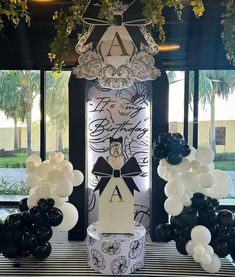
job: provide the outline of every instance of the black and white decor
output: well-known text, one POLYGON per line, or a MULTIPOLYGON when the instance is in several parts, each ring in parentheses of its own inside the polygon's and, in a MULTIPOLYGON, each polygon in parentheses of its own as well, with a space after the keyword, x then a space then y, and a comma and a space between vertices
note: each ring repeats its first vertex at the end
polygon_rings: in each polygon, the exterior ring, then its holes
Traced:
POLYGON ((97 230, 97 221, 88 227, 87 232, 88 233, 87 240, 88 262, 89 266, 95 270, 104 274, 113 275, 127 275, 134 272, 139 269, 144 265, 145 253, 145 238, 146 230, 143 225, 137 222, 134 223, 134 235, 122 234, 100 234, 97 230))
POLYGON ((147 229, 149 225, 149 169, 150 147, 150 116, 151 82, 136 82, 128 89, 113 90, 102 88, 97 81, 90 81, 87 90, 87 119, 88 141, 87 149, 88 155, 88 183, 89 193, 88 197, 89 211, 89 224, 97 220, 98 216, 98 192, 94 193, 94 189, 99 181, 97 177, 92 174, 92 168, 98 157, 102 156, 106 159, 109 154, 109 137, 123 137, 123 149, 125 161, 131 157, 135 157, 141 168, 142 172, 140 176, 135 177, 135 181, 140 191, 135 194, 135 219, 143 224, 147 229))

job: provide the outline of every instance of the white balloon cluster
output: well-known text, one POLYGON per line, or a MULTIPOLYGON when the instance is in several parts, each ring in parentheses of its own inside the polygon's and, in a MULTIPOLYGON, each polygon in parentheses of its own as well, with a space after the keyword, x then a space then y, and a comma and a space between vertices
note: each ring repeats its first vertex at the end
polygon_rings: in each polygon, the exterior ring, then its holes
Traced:
POLYGON ((219 271, 221 266, 221 262, 218 256, 215 254, 213 249, 209 244, 211 240, 211 234, 210 232, 205 226, 201 225, 197 225, 192 229, 191 234, 191 240, 187 242, 186 246, 186 250, 189 255, 193 256, 194 261, 201 264, 202 268, 206 271, 210 273, 215 273, 219 271))
POLYGON ((42 162, 40 157, 36 155, 32 155, 26 159, 26 171, 28 175, 26 179, 26 185, 31 188, 29 194, 27 202, 28 207, 31 208, 37 205, 38 200, 41 198, 52 198, 55 202, 54 206, 58 208, 62 211, 63 215, 63 220, 61 224, 54 228, 61 231, 67 231, 73 228, 76 224, 78 220, 78 212, 76 208, 71 204, 66 202, 67 197, 72 193, 74 187, 78 186, 84 181, 84 177, 81 171, 77 170, 73 170, 73 165, 68 161, 64 159, 64 154, 60 152, 53 152, 49 154, 49 160, 44 161, 42 162))
POLYGON ((207 196, 215 198, 222 198, 227 196, 231 192, 232 186, 232 179, 228 174, 220 170, 215 170, 213 162, 214 156, 213 151, 208 148, 204 147, 196 149, 192 147, 191 150, 191 154, 187 158, 183 158, 182 162, 175 166, 168 163, 166 159, 161 159, 157 171, 159 176, 165 180, 168 181, 165 187, 165 195, 168 197, 164 204, 165 209, 168 214, 174 216, 179 215, 182 211, 184 206, 191 206, 191 199, 196 192, 200 192, 207 196))

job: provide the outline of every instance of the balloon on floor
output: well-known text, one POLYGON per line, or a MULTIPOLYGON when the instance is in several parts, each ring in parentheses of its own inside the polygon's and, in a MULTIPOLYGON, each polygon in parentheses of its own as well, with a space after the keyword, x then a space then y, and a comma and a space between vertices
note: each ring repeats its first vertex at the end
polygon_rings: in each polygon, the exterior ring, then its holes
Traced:
POLYGON ((161 242, 175 241, 178 252, 184 255, 191 255, 196 262, 200 263, 203 269, 208 272, 213 273, 218 272, 221 266, 221 262, 219 258, 223 258, 230 254, 231 258, 235 260, 235 216, 230 210, 219 210, 219 202, 217 198, 222 198, 227 196, 231 193, 232 185, 232 179, 226 172, 214 169, 213 159, 215 154, 209 148, 203 147, 196 149, 187 145, 182 136, 178 133, 161 133, 153 147, 153 157, 159 160, 159 165, 157 171, 160 177, 167 181, 164 191, 167 197, 163 207, 170 216, 170 223, 161 224, 157 226, 155 231, 158 238, 161 242))

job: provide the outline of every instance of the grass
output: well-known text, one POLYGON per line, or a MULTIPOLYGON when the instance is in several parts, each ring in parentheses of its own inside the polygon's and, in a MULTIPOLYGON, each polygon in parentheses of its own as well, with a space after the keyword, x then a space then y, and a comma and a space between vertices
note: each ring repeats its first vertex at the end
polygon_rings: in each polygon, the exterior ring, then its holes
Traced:
POLYGON ((235 171, 235 160, 233 161, 214 161, 215 168, 218 169, 225 171, 235 171))
POLYGON ((7 195, 28 195, 29 193, 30 188, 26 187, 25 183, 23 181, 19 182, 11 183, 5 179, 3 178, 1 178, 0 181, 0 194, 7 195))
MULTIPOLYGON (((12 157, 0 157, 0 168, 25 168, 26 164, 26 160, 27 156, 25 152, 15 153, 16 156, 12 157)), ((65 154, 65 159, 68 159, 68 151, 65 150, 64 156, 65 154)), ((49 152, 47 152, 46 154, 47 160, 48 158, 49 152)), ((32 153, 38 155, 38 152, 34 153, 32 153)))

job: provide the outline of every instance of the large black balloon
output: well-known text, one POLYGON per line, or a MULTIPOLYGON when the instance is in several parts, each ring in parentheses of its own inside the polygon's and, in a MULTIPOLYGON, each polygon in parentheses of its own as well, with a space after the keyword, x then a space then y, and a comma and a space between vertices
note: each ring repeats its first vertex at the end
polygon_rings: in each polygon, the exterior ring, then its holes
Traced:
POLYGON ((39 208, 40 208, 41 211, 45 211, 49 209, 50 208, 46 199, 40 198, 42 199, 39 199, 37 203, 39 208))
POLYGON ((228 243, 224 241, 215 240, 211 242, 211 246, 213 247, 215 253, 221 258, 223 258, 227 256, 228 254, 229 256, 229 247, 228 243))
POLYGON ((182 154, 178 154, 173 152, 169 152, 166 157, 166 160, 172 165, 179 165, 177 164, 181 163, 182 159, 183 159, 182 154))
POLYGON ((28 198, 24 198, 19 202, 18 206, 20 211, 23 212, 28 210, 29 208, 27 204, 27 202, 28 198))
POLYGON ((33 249, 32 253, 34 257, 34 258, 38 259, 42 260, 40 259, 44 259, 46 258, 50 255, 52 248, 51 249, 51 244, 48 242, 44 244, 39 246, 34 249, 33 249))
POLYGON ((228 210, 221 210, 220 212, 219 210, 217 217, 217 221, 219 225, 223 225, 232 226, 234 217, 232 212, 228 210))
POLYGON ((188 238, 184 237, 178 237, 180 238, 176 239, 176 248, 179 253, 183 255, 188 255, 187 251, 186 250, 186 245, 188 241, 188 238))
POLYGON ((26 250, 32 249, 38 246, 39 244, 39 242, 36 234, 32 233, 28 231, 24 233, 22 237, 22 247, 25 251, 26 250))
POLYGON ((12 214, 7 217, 5 221, 5 227, 9 229, 14 230, 21 228, 22 225, 21 216, 18 212, 18 214, 12 214))
POLYGON ((30 209, 30 215, 33 222, 38 224, 39 225, 45 225, 47 224, 47 220, 46 213, 41 210, 38 206, 36 206, 30 209))
POLYGON ((156 237, 161 241, 163 242, 167 242, 171 241, 173 237, 172 236, 172 227, 171 225, 166 223, 167 224, 160 224, 156 227, 155 232, 156 237))
POLYGON ((10 258, 8 259, 17 258, 19 255, 20 257, 20 250, 18 246, 13 242, 10 242, 5 244, 2 250, 2 253, 5 258, 10 258))
POLYGON ((39 226, 36 231, 37 239, 38 239, 40 244, 43 244, 50 240, 53 234, 52 228, 48 226, 41 226, 41 227, 39 226))
POLYGON ((46 216, 48 224, 51 226, 57 226, 62 222, 63 218, 63 213, 58 208, 52 207, 51 209, 46 212, 46 216))

